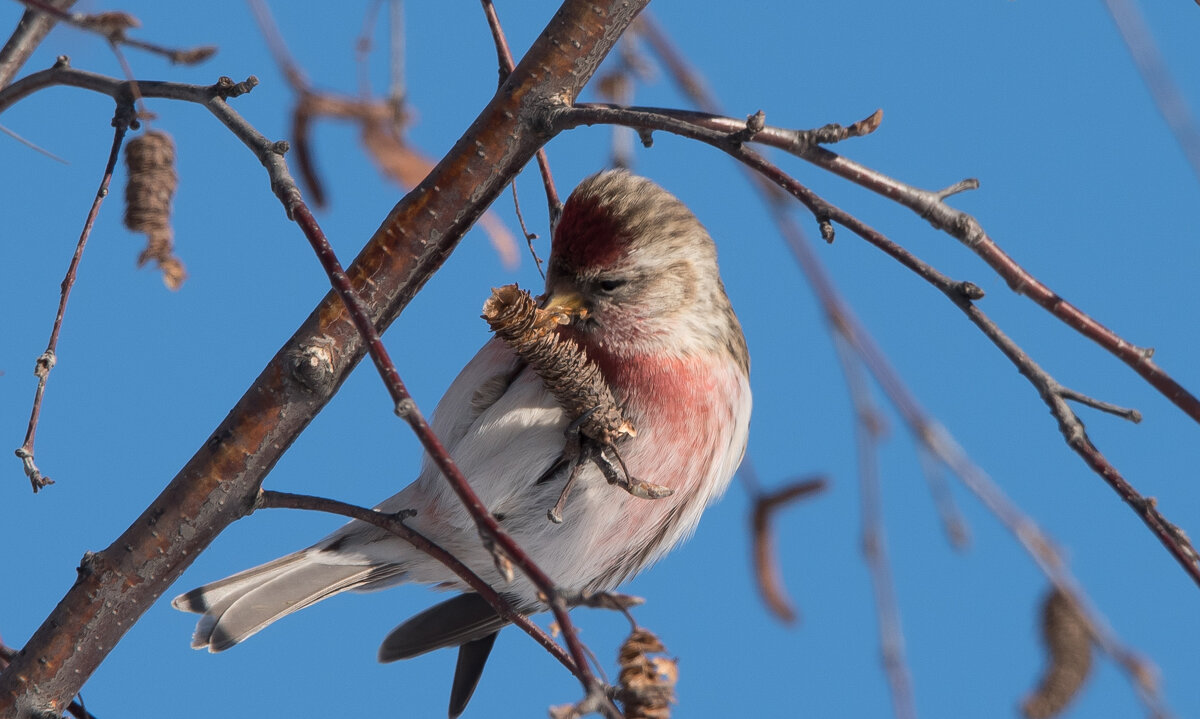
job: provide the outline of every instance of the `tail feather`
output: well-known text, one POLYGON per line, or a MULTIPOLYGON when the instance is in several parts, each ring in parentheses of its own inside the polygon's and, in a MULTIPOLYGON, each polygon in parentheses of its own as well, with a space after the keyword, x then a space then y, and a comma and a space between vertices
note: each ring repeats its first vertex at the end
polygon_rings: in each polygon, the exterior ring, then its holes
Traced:
POLYGON ((413 657, 441 648, 461 645, 481 639, 496 632, 507 624, 508 620, 500 617, 488 602, 474 592, 457 596, 433 606, 412 617, 391 631, 381 644, 378 654, 379 661, 385 663, 413 657))
POLYGON ((171 604, 177 609, 202 614, 192 640, 192 648, 206 648, 213 653, 223 651, 251 636, 282 617, 335 594, 393 576, 401 570, 394 565, 376 566, 366 565, 326 564, 315 562, 309 549, 276 560, 193 590, 175 598, 171 604))
POLYGON ((449 719, 457 719, 465 710, 467 705, 479 683, 486 661, 498 635, 498 631, 481 638, 466 642, 460 646, 450 697, 448 713, 449 719))

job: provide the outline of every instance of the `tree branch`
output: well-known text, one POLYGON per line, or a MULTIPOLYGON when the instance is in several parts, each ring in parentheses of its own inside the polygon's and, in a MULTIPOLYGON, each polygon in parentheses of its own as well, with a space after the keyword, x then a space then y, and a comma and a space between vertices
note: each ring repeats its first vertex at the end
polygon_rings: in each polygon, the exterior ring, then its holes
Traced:
MULTIPOLYGON (((834 222, 846 227, 890 256, 937 288, 979 328, 1034 386, 1051 411, 1068 446, 1132 508, 1196 584, 1200 587, 1200 557, 1185 533, 1161 514, 1152 498, 1143 497, 1104 456, 1089 439, 1082 423, 1069 406, 1065 388, 1035 362, 984 313, 974 304, 983 294, 973 283, 955 281, 852 215, 829 203, 745 145, 741 135, 748 123, 736 132, 719 132, 668 115, 651 111, 595 105, 552 109, 545 122, 557 131, 593 124, 615 124, 631 126, 645 131, 662 130, 712 145, 760 173, 804 204, 816 218, 826 239, 832 240, 834 222)), ((755 140, 765 128, 756 128, 755 140)))
POLYGON ((44 394, 49 374, 57 360, 56 351, 68 300, 76 279, 78 267, 102 203, 107 196, 109 187, 124 138, 134 119, 135 112, 131 100, 119 100, 112 123, 115 129, 113 141, 99 187, 94 198, 65 276, 60 286, 60 299, 46 350, 36 361, 35 372, 38 382, 24 441, 14 453, 21 461, 34 493, 55 482, 42 474, 35 463, 34 446, 44 394))
MULTIPOLYGON (((43 13, 30 9, 26 9, 9 39, 0 50, 0 88, 7 86, 57 22, 55 19, 43 13)), ((49 4, 64 11, 72 6, 75 0, 49 0, 49 4)))

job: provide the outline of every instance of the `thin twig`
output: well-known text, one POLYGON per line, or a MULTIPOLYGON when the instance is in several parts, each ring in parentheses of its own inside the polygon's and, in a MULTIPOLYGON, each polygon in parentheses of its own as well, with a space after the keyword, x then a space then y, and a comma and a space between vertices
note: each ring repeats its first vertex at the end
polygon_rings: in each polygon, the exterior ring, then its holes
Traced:
POLYGON ((862 552, 870 573, 877 617, 881 656, 889 687, 894 716, 898 719, 916 719, 917 714, 911 673, 906 658, 903 628, 886 543, 878 462, 878 444, 882 429, 882 419, 870 396, 858 358, 846 340, 840 336, 835 336, 835 346, 855 410, 855 434, 857 449, 860 498, 862 552))
POLYGON ((405 31, 403 7, 403 0, 390 0, 389 7, 389 32, 390 36, 389 51, 389 99, 397 111, 397 117, 406 100, 407 94, 407 89, 405 65, 405 31))
MULTIPOLYGON (((492 0, 480 0, 492 34, 497 53, 499 72, 499 85, 503 84, 515 67, 514 61, 492 0)), ((545 189, 548 207, 549 224, 552 233, 557 224, 563 208, 554 183, 546 151, 543 147, 537 151, 536 158, 545 189)), ((541 261, 534 252, 534 258, 540 272, 541 261)))
MULTIPOLYGON (((0 50, 0 88, 7 86, 49 32, 57 23, 56 19, 44 13, 26 8, 12 34, 0 50)), ((76 0, 47 0, 58 9, 66 10, 72 6, 76 0)))
POLYGON ((545 273, 543 267, 543 261, 533 245, 533 240, 537 239, 538 235, 529 231, 524 219, 522 213, 515 181, 510 183, 513 199, 514 209, 521 232, 526 241, 530 254, 534 259, 536 268, 544 281, 545 273))
POLYGON ((67 160, 52 153, 8 128, 4 126, 0 125, 0 131, 22 144, 43 155, 62 164, 67 165, 69 164, 67 160))
POLYGON ((1146 87, 1149 91, 1159 112, 1167 123, 1197 179, 1200 179, 1200 129, 1184 95, 1172 77, 1167 64, 1137 4, 1128 0, 1104 0, 1105 5, 1117 28, 1146 87))
MULTIPOLYGON (((200 46, 184 49, 171 48, 146 41, 127 37, 127 31, 140 25, 136 18, 124 12, 107 12, 93 15, 69 12, 62 8, 56 3, 45 0, 18 0, 30 9, 83 30, 95 33, 105 38, 113 45, 125 45, 162 56, 173 64, 197 64, 211 58, 217 51, 216 46, 200 46)), ((66 3, 67 8, 74 3, 66 3)))
POLYGON ((129 84, 129 91, 140 119, 147 121, 152 118, 146 109, 132 68, 117 42, 110 38, 109 45, 121 68, 126 80, 129 84))
MULTIPOLYGON (((369 59, 373 46, 373 36, 380 8, 384 0, 370 0, 364 12, 363 25, 354 44, 355 52, 355 61, 359 84, 359 94, 364 97, 370 96, 371 90, 369 67, 369 59)), ((263 19, 260 15, 260 6, 252 6, 261 31, 263 27, 263 19)))
POLYGON ((104 199, 108 194, 108 190, 124 137, 134 120, 134 112, 130 96, 118 100, 117 110, 113 118, 114 135, 107 161, 98 190, 87 215, 82 232, 62 283, 59 303, 46 350, 36 361, 34 373, 38 380, 30 418, 23 444, 14 453, 22 462, 26 475, 30 480, 34 493, 55 482, 40 472, 35 463, 34 443, 44 394, 49 373, 57 361, 56 349, 70 293, 74 285, 82 255, 104 199))

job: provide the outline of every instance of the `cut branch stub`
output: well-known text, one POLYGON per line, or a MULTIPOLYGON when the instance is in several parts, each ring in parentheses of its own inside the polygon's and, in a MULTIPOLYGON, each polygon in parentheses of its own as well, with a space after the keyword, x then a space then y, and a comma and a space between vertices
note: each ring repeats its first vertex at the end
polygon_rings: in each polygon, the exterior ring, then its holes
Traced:
POLYGON ((573 421, 577 421, 580 434, 605 446, 611 446, 621 437, 637 435, 635 429, 624 417, 600 369, 575 342, 564 338, 554 331, 560 325, 569 322, 574 311, 553 307, 539 308, 529 293, 514 284, 494 289, 492 295, 484 304, 482 317, 488 322, 493 332, 511 347, 521 359, 529 363, 542 379, 545 385, 573 421))

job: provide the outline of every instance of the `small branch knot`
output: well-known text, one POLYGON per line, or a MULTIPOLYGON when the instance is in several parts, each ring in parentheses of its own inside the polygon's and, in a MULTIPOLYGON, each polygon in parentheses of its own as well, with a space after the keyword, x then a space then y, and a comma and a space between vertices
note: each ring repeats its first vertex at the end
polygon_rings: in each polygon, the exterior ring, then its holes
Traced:
POLYGON ((326 338, 322 341, 302 346, 290 356, 292 376, 310 391, 321 392, 328 389, 335 376, 334 368, 333 341, 326 338))
POLYGON ((967 281, 962 281, 957 284, 956 289, 961 296, 971 301, 982 299, 985 295, 984 290, 974 283, 967 281))
POLYGON ((397 416, 406 421, 410 421, 417 409, 414 399, 408 398, 404 398, 397 402, 394 408, 394 412, 397 416))
POLYGON ((752 141, 765 127, 765 114, 762 110, 758 110, 757 112, 751 115, 747 116, 744 128, 730 134, 730 139, 740 144, 752 141))
POLYGON ((50 371, 56 364, 56 355, 54 351, 48 349, 36 360, 34 372, 35 376, 39 379, 45 379, 50 371))
POLYGON ((835 236, 835 231, 831 221, 827 216, 818 218, 819 229, 822 239, 828 243, 833 243, 835 236))
POLYGON ((56 483, 47 476, 43 475, 37 467, 34 461, 34 456, 31 450, 25 446, 16 449, 14 453, 22 462, 24 471, 31 483, 32 489, 35 494, 45 487, 56 483))

